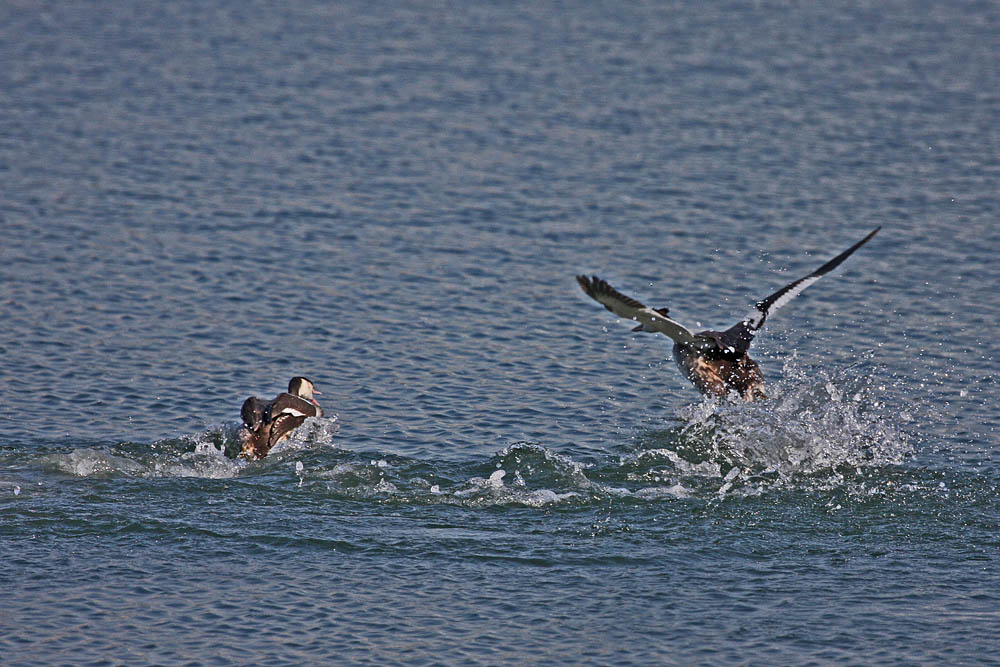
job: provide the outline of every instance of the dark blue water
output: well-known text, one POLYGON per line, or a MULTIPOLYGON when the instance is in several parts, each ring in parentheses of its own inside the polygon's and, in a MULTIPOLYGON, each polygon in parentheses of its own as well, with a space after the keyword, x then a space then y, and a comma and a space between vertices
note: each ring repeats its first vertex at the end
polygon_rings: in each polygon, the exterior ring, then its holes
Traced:
POLYGON ((600 663, 997 664, 1000 649, 1000 463, 997 459, 1000 208, 1000 14, 995 3, 646 3, 223 3, 9 2, 0 7, 0 509, 0 662, 7 664, 600 663), (669 341, 635 333, 581 293, 572 276, 594 272, 697 329, 729 327, 758 299, 812 270, 879 224, 884 227, 870 244, 770 319, 754 346, 771 399, 751 405, 704 401, 672 365, 669 341), (225 458, 245 396, 273 396, 297 373, 314 379, 330 418, 311 420, 262 462, 225 458))

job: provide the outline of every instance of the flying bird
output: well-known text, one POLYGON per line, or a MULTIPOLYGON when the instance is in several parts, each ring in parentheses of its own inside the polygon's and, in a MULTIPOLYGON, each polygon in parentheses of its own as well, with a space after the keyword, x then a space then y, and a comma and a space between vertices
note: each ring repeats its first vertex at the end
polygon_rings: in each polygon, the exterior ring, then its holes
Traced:
POLYGON ((789 284, 755 304, 750 313, 742 320, 725 331, 706 331, 694 333, 670 317, 668 308, 651 309, 637 300, 620 292, 598 276, 576 276, 577 281, 586 294, 620 317, 640 322, 633 330, 664 334, 674 341, 673 357, 684 375, 704 394, 714 396, 725 396, 732 390, 748 401, 765 398, 763 376, 759 366, 747 353, 756 332, 762 327, 768 316, 839 265, 875 235, 882 227, 878 227, 861 240, 808 275, 789 284))

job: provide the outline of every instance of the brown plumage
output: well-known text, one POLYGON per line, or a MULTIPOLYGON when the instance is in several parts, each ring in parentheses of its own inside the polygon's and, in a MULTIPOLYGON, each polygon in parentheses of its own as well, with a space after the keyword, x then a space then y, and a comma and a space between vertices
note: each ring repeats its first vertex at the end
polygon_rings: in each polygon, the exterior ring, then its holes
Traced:
POLYGON ((684 349, 675 345, 674 354, 675 361, 687 378, 705 395, 724 396, 730 391, 736 391, 744 400, 756 400, 766 398, 764 387, 764 379, 759 365, 746 354, 730 360, 724 357, 712 358, 704 354, 692 353, 691 349, 684 349))
POLYGON ((262 401, 254 396, 248 397, 241 408, 243 426, 240 431, 241 455, 251 459, 264 458, 274 445, 286 438, 309 417, 320 417, 323 413, 322 409, 313 397, 314 393, 319 394, 311 381, 303 377, 296 377, 289 381, 288 392, 279 394, 276 398, 269 402, 262 401))
POLYGON ((577 281, 586 294, 620 317, 638 321, 639 325, 632 330, 664 333, 674 341, 673 357, 685 376, 704 394, 723 397, 733 390, 746 400, 765 399, 763 376, 759 366, 748 354, 749 344, 768 316, 821 277, 835 268, 876 234, 880 228, 876 228, 864 238, 810 274, 791 283, 756 304, 750 314, 735 325, 724 331, 705 331, 695 334, 671 318, 667 308, 653 309, 647 307, 637 300, 618 291, 604 280, 596 276, 577 276, 577 281))

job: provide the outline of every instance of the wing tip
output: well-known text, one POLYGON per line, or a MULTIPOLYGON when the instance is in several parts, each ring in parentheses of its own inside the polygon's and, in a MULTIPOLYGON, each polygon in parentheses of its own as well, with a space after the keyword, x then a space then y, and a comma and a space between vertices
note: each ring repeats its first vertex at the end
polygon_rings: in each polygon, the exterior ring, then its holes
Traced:
POLYGON ((577 282, 585 293, 592 298, 595 298, 595 291, 597 284, 600 280, 596 275, 589 277, 581 274, 576 276, 576 280, 577 282))
POLYGON ((576 280, 583 290, 589 296, 596 299, 598 294, 608 294, 613 295, 618 292, 605 280, 596 275, 587 276, 585 275, 577 275, 576 280))
POLYGON ((605 280, 596 275, 588 277, 584 275, 577 275, 576 279, 585 293, 610 311, 621 317, 628 319, 634 319, 634 309, 646 308, 640 301, 620 292, 605 280))

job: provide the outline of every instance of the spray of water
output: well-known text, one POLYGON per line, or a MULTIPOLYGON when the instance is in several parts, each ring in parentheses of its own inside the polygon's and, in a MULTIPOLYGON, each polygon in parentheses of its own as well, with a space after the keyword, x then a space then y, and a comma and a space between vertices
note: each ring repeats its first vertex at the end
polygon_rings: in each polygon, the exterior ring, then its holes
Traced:
MULTIPOLYGON (((571 445, 518 442, 508 446, 486 461, 474 457, 456 464, 423 460, 380 452, 357 452, 339 438, 337 419, 311 419, 261 461, 232 458, 238 424, 222 425, 193 436, 147 444, 126 443, 110 448, 85 448, 48 456, 44 465, 61 473, 76 476, 251 478, 265 472, 286 471, 291 484, 305 492, 360 500, 424 504, 453 504, 472 507, 497 505, 570 506, 615 501, 650 502, 735 495, 757 495, 777 489, 836 488, 855 472, 896 466, 914 451, 894 415, 889 415, 871 373, 849 367, 834 371, 801 368, 792 356, 786 360, 781 380, 769 386, 769 400, 753 403, 734 400, 707 399, 682 409, 665 428, 636 434, 627 453, 573 458, 571 445)), ((609 440, 609 452, 623 445, 609 440)))

